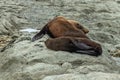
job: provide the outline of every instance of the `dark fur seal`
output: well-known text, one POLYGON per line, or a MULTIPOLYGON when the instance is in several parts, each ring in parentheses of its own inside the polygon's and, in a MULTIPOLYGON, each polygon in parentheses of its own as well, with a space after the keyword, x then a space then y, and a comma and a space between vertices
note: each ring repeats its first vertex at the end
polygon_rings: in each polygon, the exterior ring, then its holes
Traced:
POLYGON ((52 50, 59 51, 63 51, 74 52, 82 54, 86 54, 94 56, 98 56, 102 54, 102 50, 101 45, 95 42, 90 40, 91 39, 84 38, 70 37, 58 37, 60 38, 56 38, 52 39, 52 38, 46 40, 45 43, 45 44, 47 47, 48 48, 52 50))

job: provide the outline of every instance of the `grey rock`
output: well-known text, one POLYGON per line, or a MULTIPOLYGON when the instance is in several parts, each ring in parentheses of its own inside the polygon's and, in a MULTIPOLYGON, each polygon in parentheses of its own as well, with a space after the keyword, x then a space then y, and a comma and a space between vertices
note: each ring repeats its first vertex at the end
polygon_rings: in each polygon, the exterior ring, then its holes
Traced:
POLYGON ((2 52, 0 52, 0 80, 55 80, 97 80, 95 79, 101 80, 101 79, 105 80, 109 79, 110 80, 118 80, 120 79, 119 72, 120 74, 119 59, 115 59, 110 56, 110 51, 114 51, 119 48, 120 36, 120 8, 120 1, 118 0, 0 0, 0 34, 16 36, 18 37, 13 43, 2 52), (41 39, 35 42, 30 41, 32 37, 32 36, 37 33, 24 33, 18 32, 22 29, 30 28, 34 28, 40 30, 45 24, 56 16, 60 16, 59 15, 63 16, 69 19, 73 19, 78 21, 84 26, 90 30, 90 32, 86 35, 88 36, 94 41, 99 42, 102 46, 103 50, 103 54, 101 56, 97 57, 81 54, 72 53, 61 51, 54 51, 47 49, 45 45, 44 46, 44 42, 48 37, 49 36, 45 36, 41 39))
POLYGON ((23 79, 27 78, 32 80, 37 79, 41 79, 45 77, 45 76, 54 75, 59 74, 57 75, 64 74, 71 73, 69 74, 75 73, 86 74, 92 72, 96 72, 119 73, 119 69, 117 65, 113 59, 109 56, 107 52, 104 51, 102 56, 96 57, 91 56, 87 55, 72 53, 74 54, 62 51, 58 51, 58 52, 50 50, 46 48, 43 41, 41 40, 34 42, 30 42, 29 40, 25 40, 23 41, 19 41, 14 43, 14 45, 10 48, 5 50, 0 56, 0 57, 5 56, 0 60, 2 60, 0 66, 1 75, 7 74, 5 73, 8 72, 8 74, 7 77, 3 76, 1 76, 2 79, 6 79, 10 78, 13 80, 15 80, 12 78, 19 79, 23 79), (10 72, 12 73, 12 77, 9 73, 10 72))
POLYGON ((102 80, 100 79, 105 80, 109 80, 107 79, 112 80, 119 80, 120 79, 120 75, 118 74, 108 73, 96 72, 92 72, 94 73, 89 73, 85 75, 81 74, 69 74, 57 75, 45 77, 45 78, 41 80, 97 80, 95 79, 100 80, 102 80))

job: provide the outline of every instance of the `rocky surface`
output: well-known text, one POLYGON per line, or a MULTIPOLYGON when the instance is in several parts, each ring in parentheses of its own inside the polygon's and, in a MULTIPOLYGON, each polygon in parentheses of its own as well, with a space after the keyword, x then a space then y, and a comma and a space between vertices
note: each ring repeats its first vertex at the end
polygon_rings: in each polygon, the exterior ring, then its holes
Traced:
POLYGON ((92 72, 94 73, 89 73, 84 75, 82 74, 65 74, 61 75, 49 76, 43 79, 44 80, 102 80, 100 79, 105 80, 119 80, 120 78, 119 74, 110 74, 109 72, 109 74, 98 72, 92 72))
POLYGON ((89 80, 102 80, 100 79, 107 80, 120 80, 120 61, 119 57, 120 51, 120 18, 120 1, 118 0, 0 0, 0 12, 1 10, 0 17, 0 61, 0 80, 89 80), (67 52, 61 51, 54 51, 50 50, 45 47, 44 42, 48 37, 49 36, 45 36, 41 39, 35 42, 30 42, 31 38, 35 33, 26 32, 22 32, 19 30, 29 28, 40 29, 50 20, 56 16, 60 16, 64 16, 69 19, 73 19, 78 21, 91 31, 87 34, 91 39, 101 43, 101 44, 103 48, 103 52, 102 56, 96 57, 91 56, 87 55, 73 53, 73 54, 67 52), (113 56, 115 57, 111 57, 111 55, 113 56))

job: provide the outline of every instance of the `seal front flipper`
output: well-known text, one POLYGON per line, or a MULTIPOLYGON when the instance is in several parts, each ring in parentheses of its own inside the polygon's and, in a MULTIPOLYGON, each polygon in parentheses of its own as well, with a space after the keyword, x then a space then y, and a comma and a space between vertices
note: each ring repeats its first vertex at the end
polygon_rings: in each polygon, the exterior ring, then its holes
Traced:
POLYGON ((41 38, 46 34, 47 30, 47 25, 45 25, 39 33, 38 33, 34 36, 33 37, 31 41, 32 41, 32 42, 41 38))

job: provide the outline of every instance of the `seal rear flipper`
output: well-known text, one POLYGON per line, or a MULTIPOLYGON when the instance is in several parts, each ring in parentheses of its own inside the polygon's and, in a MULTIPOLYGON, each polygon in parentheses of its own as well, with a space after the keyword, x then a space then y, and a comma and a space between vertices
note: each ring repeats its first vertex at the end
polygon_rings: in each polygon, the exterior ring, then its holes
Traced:
POLYGON ((85 54, 87 54, 93 56, 98 56, 100 53, 92 47, 87 45, 83 43, 78 43, 76 47, 77 47, 76 53, 85 54))
POLYGON ((46 34, 47 29, 47 25, 45 25, 39 33, 38 33, 34 36, 33 37, 31 41, 32 41, 32 42, 41 38, 46 34))
POLYGON ((93 50, 77 50, 76 53, 85 54, 93 56, 99 56, 98 53, 93 50))
POLYGON ((71 39, 72 42, 75 47, 79 50, 90 50, 94 48, 90 46, 89 46, 86 44, 82 42, 77 40, 73 40, 71 39))
POLYGON ((74 52, 82 54, 86 54, 94 56, 98 56, 102 54, 102 53, 101 49, 90 46, 80 41, 76 40, 72 40, 73 43, 76 48, 76 51, 74 52))

